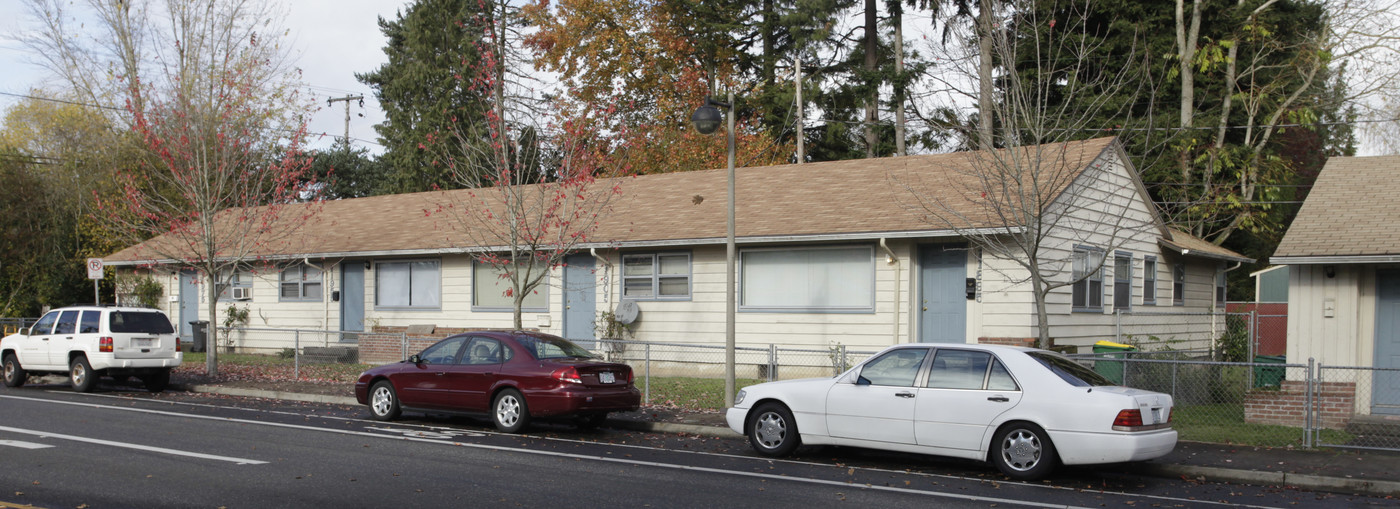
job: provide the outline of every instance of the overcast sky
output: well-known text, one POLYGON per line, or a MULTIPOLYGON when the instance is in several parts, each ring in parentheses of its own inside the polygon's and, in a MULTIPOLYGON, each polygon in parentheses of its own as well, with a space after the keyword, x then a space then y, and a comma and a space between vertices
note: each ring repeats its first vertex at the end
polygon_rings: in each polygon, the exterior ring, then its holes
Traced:
MULTIPOLYGON (((372 126, 383 121, 383 115, 370 88, 355 80, 354 73, 373 70, 387 61, 383 51, 385 39, 377 27, 377 18, 394 19, 398 10, 410 0, 296 0, 284 2, 289 14, 284 26, 292 32, 295 64, 303 70, 303 79, 321 107, 315 114, 309 128, 312 133, 327 133, 338 138, 344 134, 344 102, 326 107, 326 98, 365 95, 364 108, 352 101, 350 135, 354 144, 380 154, 382 148, 374 143, 376 136, 372 126)), ((25 48, 7 37, 28 29, 33 23, 22 0, 0 0, 0 61, 0 111, 18 102, 20 98, 5 94, 27 94, 31 88, 44 86, 47 72, 35 64, 25 48)), ((333 140, 328 136, 313 135, 309 141, 313 147, 329 146, 333 140)))

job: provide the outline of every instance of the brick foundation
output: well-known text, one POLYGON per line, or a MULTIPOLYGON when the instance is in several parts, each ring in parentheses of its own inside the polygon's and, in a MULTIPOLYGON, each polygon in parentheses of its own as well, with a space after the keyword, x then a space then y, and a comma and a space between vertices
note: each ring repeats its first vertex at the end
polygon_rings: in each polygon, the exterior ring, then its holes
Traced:
MULTIPOLYGON (((1250 423, 1280 425, 1300 428, 1306 426, 1307 404, 1306 385, 1301 381, 1283 381, 1279 390, 1254 390, 1249 392, 1244 403, 1245 421, 1250 423)), ((1323 382, 1318 388, 1314 405, 1319 411, 1315 426, 1331 429, 1343 429, 1354 415, 1355 395, 1355 383, 1323 382)))

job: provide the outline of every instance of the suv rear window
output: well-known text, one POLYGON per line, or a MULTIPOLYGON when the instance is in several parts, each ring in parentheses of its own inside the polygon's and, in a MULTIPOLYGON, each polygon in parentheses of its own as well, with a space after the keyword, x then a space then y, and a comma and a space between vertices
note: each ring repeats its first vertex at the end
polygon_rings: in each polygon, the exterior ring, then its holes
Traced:
POLYGON ((174 332, 173 327, 164 314, 156 312, 142 312, 114 311, 110 314, 109 325, 110 331, 114 333, 170 334, 174 332))

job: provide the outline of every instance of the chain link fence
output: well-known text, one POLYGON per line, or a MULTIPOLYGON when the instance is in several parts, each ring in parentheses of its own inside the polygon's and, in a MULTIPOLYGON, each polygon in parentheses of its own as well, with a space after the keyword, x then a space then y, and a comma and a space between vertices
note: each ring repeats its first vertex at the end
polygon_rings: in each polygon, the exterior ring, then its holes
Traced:
POLYGON ((1392 368, 1330 366, 1319 365, 1312 389, 1313 427, 1322 430, 1336 430, 1340 432, 1318 434, 1316 442, 1320 446, 1372 449, 1400 450, 1400 369, 1392 368))
MULTIPOLYGON (((204 338, 203 345, 198 339, 183 346, 186 353, 185 364, 194 369, 202 369, 202 357, 210 348, 216 348, 222 374, 232 378, 309 381, 314 382, 354 382, 355 376, 372 366, 361 360, 361 340, 373 337, 384 340, 381 345, 370 342, 370 348, 383 348, 388 350, 379 354, 400 359, 408 357, 406 350, 411 343, 404 333, 363 332, 272 328, 219 328, 217 338, 204 338)), ((204 331, 196 331, 197 336, 204 331)))

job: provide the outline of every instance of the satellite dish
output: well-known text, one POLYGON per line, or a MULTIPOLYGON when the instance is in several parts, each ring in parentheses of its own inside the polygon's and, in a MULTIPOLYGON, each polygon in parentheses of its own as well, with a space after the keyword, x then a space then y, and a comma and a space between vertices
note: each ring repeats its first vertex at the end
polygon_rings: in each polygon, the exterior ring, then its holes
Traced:
POLYGON ((634 301, 625 300, 619 303, 614 313, 616 320, 624 325, 628 325, 636 321, 639 317, 640 312, 639 308, 634 301))

